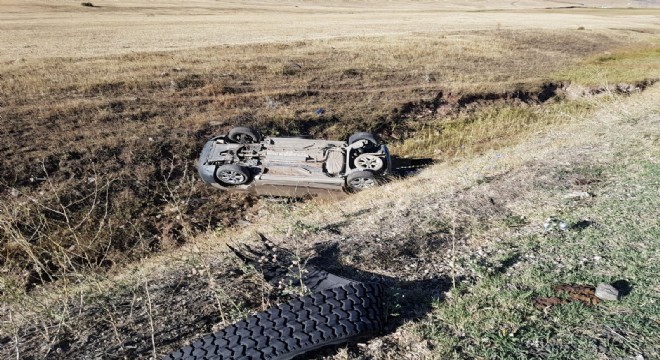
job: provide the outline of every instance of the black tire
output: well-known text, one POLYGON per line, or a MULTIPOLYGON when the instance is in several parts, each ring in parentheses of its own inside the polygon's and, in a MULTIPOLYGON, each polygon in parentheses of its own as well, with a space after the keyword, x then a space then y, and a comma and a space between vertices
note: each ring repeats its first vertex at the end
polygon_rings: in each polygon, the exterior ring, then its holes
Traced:
POLYGON ((246 359, 285 360, 328 345, 342 343, 366 335, 374 334, 381 330, 383 324, 382 285, 367 283, 351 283, 346 285, 333 288, 295 299, 279 305, 240 321, 220 331, 208 336, 166 356, 164 360, 184 359, 188 360, 209 359, 246 359))
POLYGON ((227 136, 229 140, 235 143, 244 144, 257 143, 261 141, 261 137, 259 133, 253 129, 245 127, 235 127, 230 130, 227 136))
POLYGON ((366 171, 359 171, 353 172, 348 175, 346 179, 346 184, 349 189, 355 191, 360 191, 378 185, 378 178, 374 172, 364 170, 366 171))
POLYGON ((250 180, 250 172, 248 168, 241 166, 233 164, 229 164, 223 165, 217 167, 215 171, 215 175, 217 182, 225 186, 233 186, 247 184, 250 180))
POLYGON ((377 146, 378 142, 374 134, 367 132, 357 132, 350 136, 348 141, 349 145, 361 140, 366 140, 373 144, 373 146, 377 146))

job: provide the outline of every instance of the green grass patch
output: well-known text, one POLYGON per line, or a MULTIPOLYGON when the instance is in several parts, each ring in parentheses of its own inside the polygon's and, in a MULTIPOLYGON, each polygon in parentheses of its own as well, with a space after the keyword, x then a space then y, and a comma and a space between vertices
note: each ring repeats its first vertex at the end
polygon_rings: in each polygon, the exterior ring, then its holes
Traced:
POLYGON ((589 58, 577 65, 561 71, 550 77, 586 86, 605 86, 614 85, 620 83, 634 83, 650 79, 655 79, 660 78, 660 47, 654 47, 650 48, 642 48, 622 50, 598 55, 589 58))
POLYGON ((597 194, 592 204, 561 209, 558 216, 571 225, 577 224, 587 216, 594 222, 588 227, 572 227, 568 230, 513 237, 508 241, 494 245, 494 252, 502 255, 478 260, 467 258, 459 260, 466 266, 471 266, 477 275, 477 280, 454 289, 450 298, 434 304, 434 311, 416 327, 424 337, 432 342, 439 357, 506 359, 537 357, 571 359, 634 358, 640 355, 647 359, 660 357, 660 279, 657 275, 660 271, 660 223, 660 164, 656 158, 627 155, 604 167, 598 176, 604 179, 593 187, 597 194), (592 307, 574 302, 541 310, 532 306, 535 297, 558 296, 553 290, 555 284, 578 284, 594 286, 601 282, 610 283, 624 279, 632 285, 632 291, 618 302, 602 302, 592 307))
POLYGON ((471 113, 464 114, 452 119, 438 119, 436 123, 424 127, 413 137, 399 144, 392 144, 392 152, 400 156, 428 156, 440 159, 450 159, 457 156, 468 155, 478 155, 488 150, 500 148, 518 143, 532 133, 543 129, 549 125, 556 125, 566 123, 574 119, 585 117, 594 107, 594 102, 586 99, 567 102, 557 102, 548 104, 542 107, 503 105, 481 109, 471 113))

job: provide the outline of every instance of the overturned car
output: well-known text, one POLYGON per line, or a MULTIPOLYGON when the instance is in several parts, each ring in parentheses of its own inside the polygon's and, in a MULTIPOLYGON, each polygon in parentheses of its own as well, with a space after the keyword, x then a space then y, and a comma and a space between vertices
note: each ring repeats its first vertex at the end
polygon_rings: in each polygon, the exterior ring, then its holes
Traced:
POLYGON ((240 191, 261 195, 297 196, 330 190, 341 191, 357 191, 377 185, 392 169, 391 159, 386 145, 379 142, 373 134, 364 132, 354 133, 347 142, 310 139, 295 137, 262 137, 256 130, 243 127, 232 128, 228 134, 215 137, 209 140, 204 146, 199 159, 198 170, 203 181, 223 190, 240 191))

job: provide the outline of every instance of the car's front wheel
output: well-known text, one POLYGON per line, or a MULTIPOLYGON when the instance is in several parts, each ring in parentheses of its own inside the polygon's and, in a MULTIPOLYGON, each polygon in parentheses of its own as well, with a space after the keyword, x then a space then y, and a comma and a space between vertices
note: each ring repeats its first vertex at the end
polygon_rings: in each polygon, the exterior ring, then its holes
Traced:
POLYGON ((375 174, 370 171, 357 171, 348 175, 346 181, 348 188, 354 191, 358 191, 373 187, 379 184, 375 174))
POLYGON ((215 172, 216 177, 219 183, 223 185, 229 186, 233 186, 245 184, 250 180, 250 173, 248 168, 241 166, 233 164, 228 164, 226 165, 222 165, 218 167, 215 172))

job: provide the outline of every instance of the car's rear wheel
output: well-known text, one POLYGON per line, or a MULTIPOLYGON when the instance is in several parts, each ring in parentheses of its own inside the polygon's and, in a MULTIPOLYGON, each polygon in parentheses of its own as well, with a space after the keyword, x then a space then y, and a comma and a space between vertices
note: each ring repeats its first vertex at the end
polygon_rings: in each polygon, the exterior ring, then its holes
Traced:
POLYGON ((377 146, 378 142, 374 134, 367 132, 357 132, 350 136, 348 141, 349 145, 361 140, 367 140, 373 146, 377 146))
POLYGON ((257 143, 261 141, 261 137, 257 131, 253 129, 245 127, 235 127, 228 132, 227 138, 233 142, 243 144, 257 143))
POLYGON ((351 173, 347 176, 346 183, 350 190, 359 191, 376 186, 378 183, 376 176, 373 172, 369 171, 359 171, 351 173))
POLYGON ((250 180, 250 173, 248 168, 241 166, 232 164, 218 166, 215 173, 217 179, 222 185, 233 186, 245 184, 250 180))

